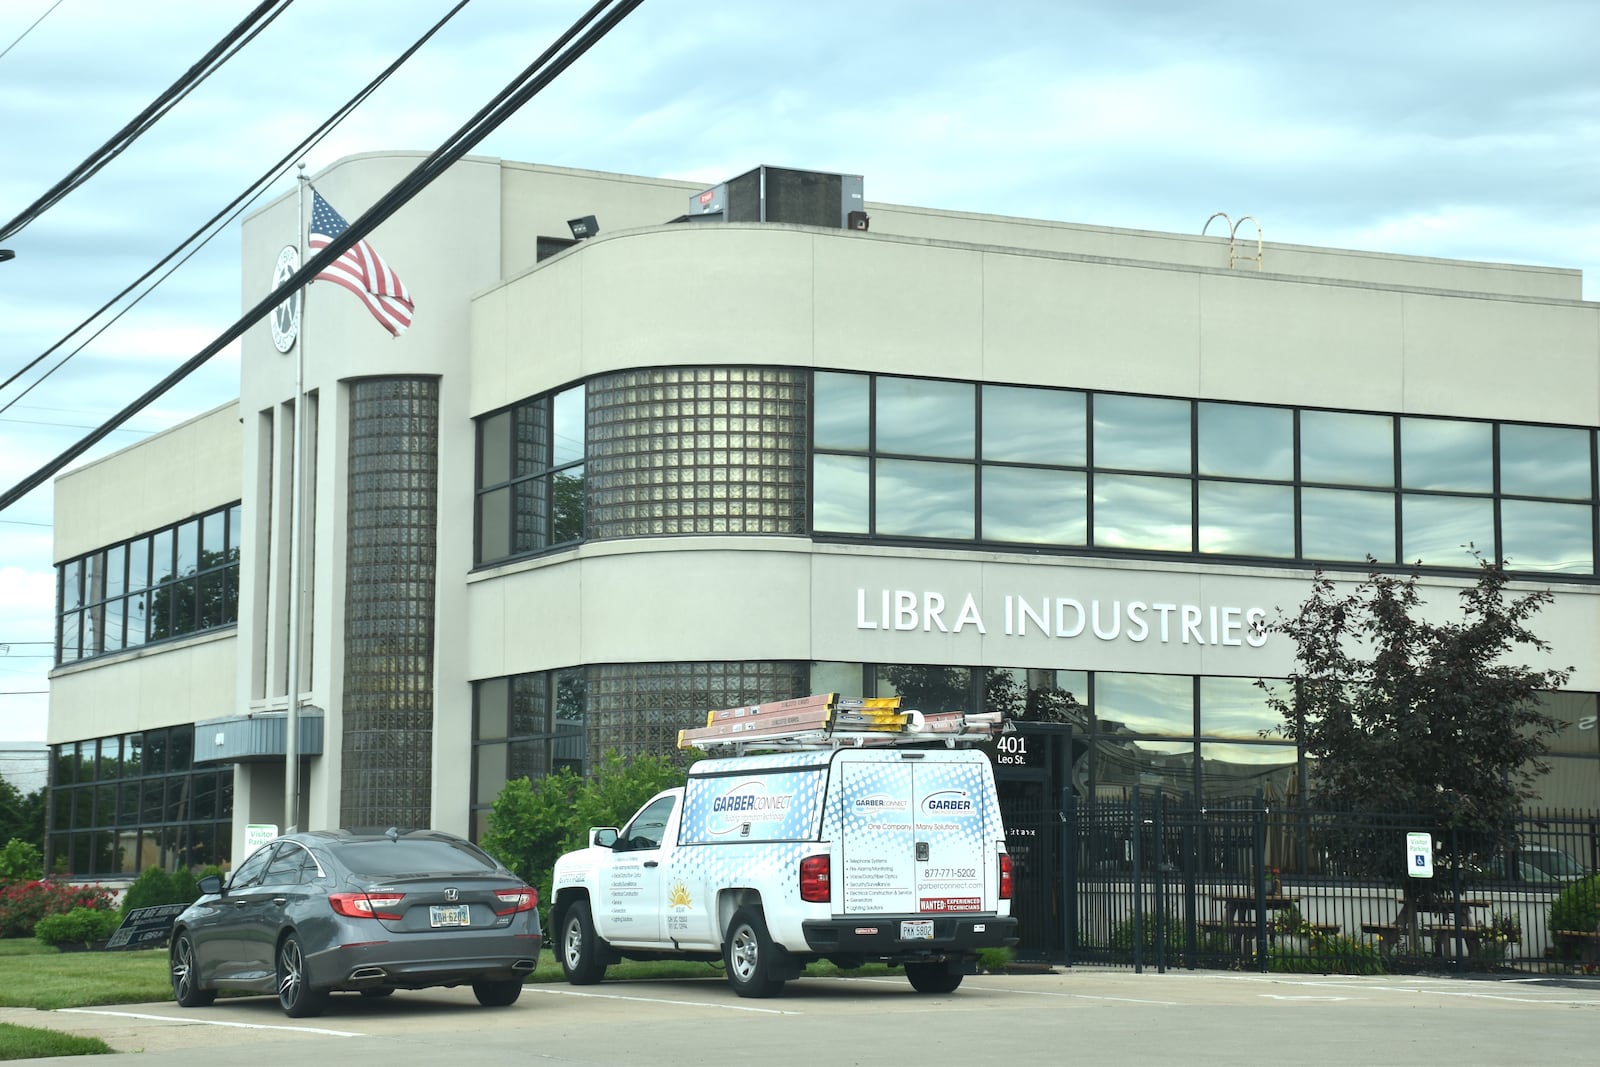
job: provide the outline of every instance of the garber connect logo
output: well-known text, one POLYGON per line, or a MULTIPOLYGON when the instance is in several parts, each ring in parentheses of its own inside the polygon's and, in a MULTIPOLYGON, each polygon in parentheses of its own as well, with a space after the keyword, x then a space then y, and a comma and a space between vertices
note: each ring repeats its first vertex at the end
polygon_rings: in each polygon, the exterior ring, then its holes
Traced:
POLYGON ((902 798, 896 798, 880 794, 873 794, 855 799, 854 805, 857 810, 863 812, 896 811, 904 811, 908 806, 908 802, 902 798))
POLYGON ((926 813, 939 815, 968 814, 974 812, 973 804, 967 792, 958 790, 943 790, 933 793, 924 798, 922 806, 926 813))
POLYGON ((722 825, 710 827, 715 836, 746 829, 751 822, 771 822, 781 820, 790 808, 793 798, 792 794, 768 794, 761 782, 744 782, 713 798, 710 806, 714 816, 718 816, 722 825))

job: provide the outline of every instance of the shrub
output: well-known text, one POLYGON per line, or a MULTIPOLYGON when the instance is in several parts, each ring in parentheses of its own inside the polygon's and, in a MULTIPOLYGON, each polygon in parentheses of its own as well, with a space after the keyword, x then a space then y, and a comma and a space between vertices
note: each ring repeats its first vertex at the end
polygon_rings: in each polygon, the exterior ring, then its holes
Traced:
POLYGON ((199 897, 199 893, 196 876, 186 868, 181 868, 172 875, 173 899, 168 903, 178 903, 189 904, 199 897))
POLYGON ((0 890, 0 937, 28 937, 33 935, 37 922, 48 915, 63 914, 79 907, 109 910, 113 907, 111 894, 101 887, 77 886, 64 882, 48 880, 34 880, 7 886, 0 890))
POLYGON ((38 847, 19 838, 11 838, 0 850, 0 885, 39 879, 43 874, 42 855, 38 847))
MULTIPOLYGON (((1182 923, 1169 913, 1162 917, 1164 924, 1164 944, 1168 957, 1175 957, 1183 951, 1184 935, 1182 923)), ((1135 941, 1135 918, 1131 916, 1112 928, 1110 942, 1113 949, 1132 951, 1135 941)), ((1148 913, 1140 913, 1139 918, 1142 924, 1140 941, 1145 952, 1153 952, 1156 945, 1156 916, 1148 913)))
POLYGON ((1386 970, 1381 953, 1377 946, 1343 935, 1312 935, 1305 939, 1305 948, 1272 945, 1268 951, 1268 966, 1271 971, 1293 973, 1331 973, 1365 975, 1383 974, 1386 970))
MULTIPOLYGON (((1600 929, 1600 872, 1569 884, 1558 896, 1552 904, 1547 921, 1548 928, 1553 935, 1560 931, 1590 931, 1600 929)), ((1569 945, 1566 953, 1570 954, 1573 950, 1569 945)), ((1558 946, 1562 939, 1557 937, 1558 946)))
POLYGON ((146 867, 123 896, 120 913, 125 916, 134 909, 169 904, 190 902, 194 897, 180 898, 172 875, 159 866, 146 867))
POLYGON ((34 933, 36 939, 46 944, 58 947, 69 944, 81 944, 86 947, 109 938, 119 925, 121 920, 118 912, 105 908, 77 907, 65 913, 44 916, 37 922, 34 933))

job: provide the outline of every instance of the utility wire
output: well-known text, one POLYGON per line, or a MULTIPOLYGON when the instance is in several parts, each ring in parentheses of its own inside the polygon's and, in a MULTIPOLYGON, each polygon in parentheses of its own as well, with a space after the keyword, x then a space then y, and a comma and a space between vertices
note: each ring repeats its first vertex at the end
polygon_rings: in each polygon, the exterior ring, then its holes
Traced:
POLYGON ((309 135, 276 162, 250 186, 142 275, 127 286, 52 346, 20 368, 0 384, 0 390, 7 388, 23 375, 70 341, 103 314, 204 235, 203 240, 125 307, 13 398, 0 406, 0 413, 5 412, 82 350, 156 288, 179 267, 224 230, 216 224, 225 217, 229 225, 264 194, 273 182, 291 169, 291 163, 324 139, 346 117, 384 83, 471 0, 460 1, 377 76, 333 113, 309 135))
POLYGON ((13 42, 0 52, 1 59, 20 43, 23 39, 59 6, 62 0, 55 0, 55 2, 16 38, 13 42))
POLYGON ((263 0, 248 15, 138 115, 64 178, 15 218, 0 228, 0 241, 14 236, 47 210, 85 182, 135 141, 168 111, 252 40, 284 11, 294 0, 263 0))
POLYGON ((219 337, 83 439, 0 496, 1 513, 182 380, 304 286, 409 201, 569 67, 644 1, 632 0, 599 0, 483 109, 333 241, 309 259, 277 289, 261 299, 219 337))

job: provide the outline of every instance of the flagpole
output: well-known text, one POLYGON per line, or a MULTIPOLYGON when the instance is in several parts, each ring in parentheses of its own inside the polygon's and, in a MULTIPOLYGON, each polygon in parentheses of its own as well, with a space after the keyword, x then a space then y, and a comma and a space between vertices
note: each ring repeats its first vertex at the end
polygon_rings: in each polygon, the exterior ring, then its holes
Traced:
MULTIPOLYGON (((285 767, 284 833, 297 832, 299 825, 300 769, 299 765, 300 645, 302 594, 302 542, 304 519, 302 474, 306 412, 304 384, 304 363, 306 304, 303 291, 295 296, 300 300, 300 324, 296 341, 294 427, 292 467, 290 558, 290 602, 288 612, 288 662, 285 767)), ((301 264, 307 261, 305 244, 307 232, 304 210, 304 191, 308 181, 303 160, 298 164, 297 193, 298 226, 296 244, 301 264)))

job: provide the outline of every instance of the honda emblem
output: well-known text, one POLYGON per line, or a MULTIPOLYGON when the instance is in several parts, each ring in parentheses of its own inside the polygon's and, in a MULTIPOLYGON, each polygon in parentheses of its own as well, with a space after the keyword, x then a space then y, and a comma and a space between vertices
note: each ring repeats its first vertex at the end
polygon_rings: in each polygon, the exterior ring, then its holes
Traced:
POLYGON ((459 896, 459 889, 452 887, 445 889, 445 899, 450 902, 454 902, 458 900, 459 896))

